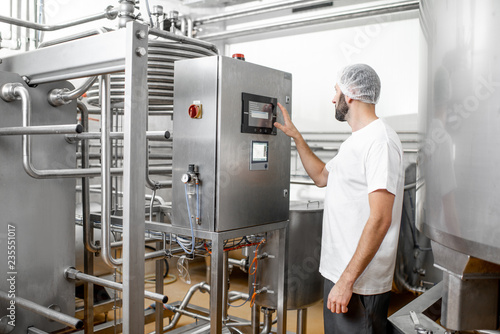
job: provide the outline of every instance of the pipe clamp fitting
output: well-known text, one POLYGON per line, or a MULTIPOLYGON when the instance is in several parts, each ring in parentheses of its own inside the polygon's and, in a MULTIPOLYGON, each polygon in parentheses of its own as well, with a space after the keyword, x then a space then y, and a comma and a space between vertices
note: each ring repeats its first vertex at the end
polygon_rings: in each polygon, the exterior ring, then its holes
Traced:
POLYGON ((7 102, 11 102, 17 100, 18 95, 16 92, 16 88, 24 86, 20 83, 7 83, 2 86, 0 92, 0 96, 3 100, 7 102))

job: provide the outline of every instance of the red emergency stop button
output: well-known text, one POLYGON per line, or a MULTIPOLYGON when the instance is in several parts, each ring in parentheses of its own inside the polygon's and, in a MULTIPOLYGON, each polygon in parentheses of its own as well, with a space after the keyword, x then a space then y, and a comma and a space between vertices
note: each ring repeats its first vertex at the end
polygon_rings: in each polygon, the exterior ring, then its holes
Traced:
POLYGON ((190 117, 194 119, 198 119, 201 118, 202 114, 202 108, 201 104, 193 103, 195 104, 190 105, 188 109, 188 113, 190 117))

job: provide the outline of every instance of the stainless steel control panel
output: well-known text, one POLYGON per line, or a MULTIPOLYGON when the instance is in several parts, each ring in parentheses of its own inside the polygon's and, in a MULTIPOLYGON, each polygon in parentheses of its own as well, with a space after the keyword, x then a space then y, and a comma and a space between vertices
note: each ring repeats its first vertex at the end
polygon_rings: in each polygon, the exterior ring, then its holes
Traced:
POLYGON ((290 139, 274 127, 274 121, 283 122, 277 105, 278 101, 291 112, 290 102, 292 85, 291 74, 240 60, 219 56, 179 61, 175 63, 174 114, 173 217, 173 225, 209 231, 223 231, 281 221, 288 220, 290 165, 290 139))

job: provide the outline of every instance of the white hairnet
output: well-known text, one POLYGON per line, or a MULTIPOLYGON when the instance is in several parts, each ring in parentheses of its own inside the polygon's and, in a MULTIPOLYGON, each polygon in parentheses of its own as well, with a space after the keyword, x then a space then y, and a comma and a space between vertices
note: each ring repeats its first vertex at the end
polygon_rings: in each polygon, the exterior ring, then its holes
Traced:
POLYGON ((381 85, 380 79, 374 69, 365 64, 353 64, 345 67, 339 74, 337 83, 343 94, 353 99, 372 104, 377 104, 380 95, 381 85))

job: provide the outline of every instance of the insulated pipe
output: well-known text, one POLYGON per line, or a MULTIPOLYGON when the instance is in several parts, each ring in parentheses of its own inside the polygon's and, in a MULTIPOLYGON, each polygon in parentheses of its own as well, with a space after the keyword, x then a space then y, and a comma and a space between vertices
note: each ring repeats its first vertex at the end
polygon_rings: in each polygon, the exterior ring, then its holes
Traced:
MULTIPOLYGON (((16 296, 14 300, 15 300, 15 304, 21 307, 46 318, 68 326, 74 329, 81 329, 83 326, 83 321, 54 310, 47 307, 42 306, 38 304, 23 298, 16 296)), ((0 298, 8 302, 14 299, 9 298, 9 295, 3 291, 0 291, 0 298)))
POLYGON ((105 18, 111 20, 115 19, 118 15, 118 10, 112 6, 108 6, 104 12, 92 15, 87 17, 64 23, 53 25, 49 25, 41 24, 10 17, 0 15, 0 21, 5 23, 27 28, 32 29, 43 31, 53 31, 86 23, 105 18))
MULTIPOLYGON (((68 267, 64 272, 65 278, 73 280, 79 280, 101 286, 113 289, 119 291, 123 291, 123 285, 124 284, 104 279, 90 275, 85 274, 75 269, 76 268, 68 267)), ((157 301, 161 303, 165 303, 169 300, 167 296, 145 290, 144 293, 144 297, 151 300, 157 301)))
POLYGON ((363 7, 359 7, 348 9, 342 9, 319 16, 291 20, 283 22, 268 24, 260 26, 237 29, 221 32, 203 35, 198 37, 203 40, 218 40, 256 34, 301 27, 334 22, 342 20, 353 19, 371 16, 419 9, 419 0, 407 0, 409 1, 392 2, 380 4, 370 4, 363 7))
POLYGON ((95 77, 90 77, 82 86, 75 89, 71 91, 67 88, 59 89, 54 89, 49 92, 48 101, 51 105, 56 107, 62 105, 69 104, 73 100, 78 98, 84 94, 94 83, 97 79, 96 75, 95 77))
POLYGON ((220 55, 218 48, 213 44, 202 40, 191 38, 184 36, 178 35, 165 31, 153 28, 149 28, 149 34, 159 37, 171 40, 190 45, 193 45, 207 49, 213 52, 217 55, 220 55))
POLYGON ((307 4, 307 6, 311 6, 322 3, 329 2, 326 0, 296 0, 292 1, 285 1, 277 3, 270 3, 266 5, 229 12, 208 16, 193 20, 195 25, 199 25, 215 23, 232 19, 242 18, 248 16, 261 14, 279 10, 289 9, 301 4, 307 4))

